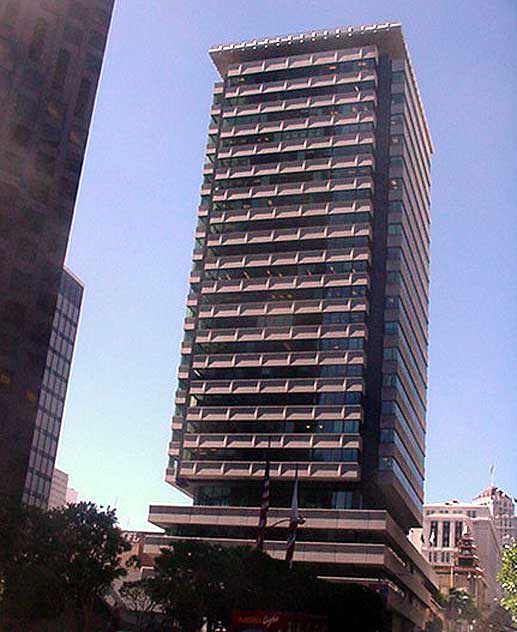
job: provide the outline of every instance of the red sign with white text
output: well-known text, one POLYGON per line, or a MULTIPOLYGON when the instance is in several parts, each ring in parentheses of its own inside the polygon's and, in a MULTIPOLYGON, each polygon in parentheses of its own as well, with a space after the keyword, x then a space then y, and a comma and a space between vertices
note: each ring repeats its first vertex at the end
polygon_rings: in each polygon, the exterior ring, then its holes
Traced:
POLYGON ((326 617, 322 616, 299 613, 293 613, 274 611, 234 611, 232 617, 232 632, 327 632, 327 622, 326 617))

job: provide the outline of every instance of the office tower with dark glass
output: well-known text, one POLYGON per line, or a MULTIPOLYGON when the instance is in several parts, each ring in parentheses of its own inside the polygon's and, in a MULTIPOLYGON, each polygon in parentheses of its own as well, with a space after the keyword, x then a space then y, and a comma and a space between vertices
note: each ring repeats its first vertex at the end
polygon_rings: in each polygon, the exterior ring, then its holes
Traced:
MULTIPOLYGON (((296 471, 299 479, 299 503, 306 522, 299 529, 294 562, 313 564, 322 577, 384 586, 392 615, 421 626, 430 603, 432 571, 405 537, 408 529, 421 524, 424 479, 429 251, 430 164, 432 145, 413 69, 400 25, 383 25, 309 33, 216 47, 209 53, 223 80, 215 85, 188 300, 166 480, 194 498, 193 507, 150 506, 150 521, 165 528, 169 537, 203 538, 213 542, 252 542, 256 535, 265 461, 271 461, 270 525, 287 516, 296 471)), ((266 530, 265 550, 280 557, 285 554, 286 522, 266 530)))
POLYGON ((19 503, 23 496, 57 298, 95 96, 112 12, 113 0, 3 0, 0 4, 0 360, 0 498, 7 496, 19 503))
POLYGON ((42 507, 47 507, 48 503, 64 409, 84 289, 82 282, 65 267, 62 274, 45 368, 39 402, 23 498, 25 503, 42 507))

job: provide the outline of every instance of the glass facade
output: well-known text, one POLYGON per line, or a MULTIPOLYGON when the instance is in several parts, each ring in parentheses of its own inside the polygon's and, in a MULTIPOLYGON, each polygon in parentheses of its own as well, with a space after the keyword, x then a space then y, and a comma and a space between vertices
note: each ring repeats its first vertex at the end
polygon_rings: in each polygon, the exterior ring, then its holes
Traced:
MULTIPOLYGON (((82 167, 83 160, 114 0, 17 0, 0 2, 0 262, 0 431, 0 498, 7 496, 17 503, 22 500, 37 417, 37 427, 52 425, 59 409, 46 387, 42 390, 51 333, 61 277, 82 167), (54 418, 41 420, 40 403, 43 397, 46 413, 54 418)), ((41 499, 47 495, 42 483, 38 488, 41 499)), ((54 373, 51 388, 59 390, 54 373)), ((45 454, 52 448, 45 445, 45 454)), ((53 440, 45 436, 47 444, 53 440)))
POLYGON ((256 538, 262 482, 269 461, 271 515, 263 545, 270 555, 283 558, 285 529, 295 477, 298 481, 298 504, 306 521, 300 527, 295 562, 310 563, 320 576, 348 581, 353 576, 382 582, 388 592, 396 592, 401 614, 422 629, 429 588, 424 560, 407 547, 406 530, 421 523, 424 483, 429 225, 429 170, 432 145, 400 24, 311 33, 217 47, 210 54, 222 78, 214 88, 195 240, 166 480, 193 498, 193 507, 150 507, 150 521, 166 530, 167 538, 203 538, 219 544, 249 544, 256 538))
MULTIPOLYGON (((336 493, 347 493, 346 507, 392 510, 406 529, 420 523, 423 498, 427 354, 427 310, 429 230, 429 176, 431 145, 414 80, 406 56, 392 57, 380 38, 357 47, 314 45, 309 56, 301 44, 286 55, 270 52, 212 55, 223 81, 215 85, 199 210, 167 479, 193 496, 196 503, 256 505, 261 501, 257 482, 237 483, 246 464, 254 464, 257 472, 270 460, 273 485, 283 486, 298 471, 301 498, 320 498, 321 507, 335 507, 321 487, 322 479, 336 493)), ((272 503, 280 507, 289 502, 287 497, 272 494, 272 503)))
POLYGON ((43 507, 47 507, 64 409, 74 348, 79 320, 84 288, 81 282, 64 268, 53 321, 52 330, 38 408, 23 498, 24 503, 43 507))

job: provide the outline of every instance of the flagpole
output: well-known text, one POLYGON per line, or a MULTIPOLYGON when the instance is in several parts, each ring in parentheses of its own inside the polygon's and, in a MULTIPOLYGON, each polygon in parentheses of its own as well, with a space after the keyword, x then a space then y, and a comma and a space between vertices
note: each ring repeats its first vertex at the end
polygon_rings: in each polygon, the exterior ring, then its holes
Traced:
POLYGON ((286 554, 286 560, 289 564, 290 569, 292 567, 293 561, 296 538, 296 533, 298 525, 302 523, 302 520, 299 515, 298 510, 298 464, 296 464, 295 475, 291 507, 289 527, 288 530, 286 554))
POLYGON ((262 552, 264 547, 265 533, 270 502, 270 471, 269 450, 271 446, 271 434, 268 437, 268 448, 267 459, 265 462, 265 466, 260 510, 259 517, 258 531, 255 546, 258 551, 262 552))

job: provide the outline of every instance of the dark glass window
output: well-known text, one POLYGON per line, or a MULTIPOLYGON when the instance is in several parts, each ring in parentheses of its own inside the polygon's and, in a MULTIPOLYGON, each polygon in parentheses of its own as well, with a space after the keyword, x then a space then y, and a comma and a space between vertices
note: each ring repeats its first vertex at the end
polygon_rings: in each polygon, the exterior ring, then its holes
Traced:
POLYGON ((29 192, 32 197, 37 201, 45 205, 48 202, 50 193, 49 187, 41 181, 34 180, 30 183, 29 188, 29 192))
MULTIPOLYGON (((344 285, 344 286, 317 288, 276 290, 266 289, 262 291, 250 292, 217 292, 214 294, 203 294, 200 300, 200 304, 217 304, 246 302, 244 303, 271 301, 279 300, 283 301, 300 300, 343 298, 365 296, 368 288, 364 285, 344 285)), ((334 344, 334 341, 326 341, 328 342, 334 344)))
POLYGON ((29 45, 29 50, 28 54, 31 61, 38 61, 42 53, 47 32, 48 28, 47 22, 43 18, 38 18, 35 25, 32 35, 31 41, 29 45))
POLYGON ((64 30, 63 36, 65 41, 69 42, 77 46, 80 46, 83 38, 83 31, 79 28, 70 24, 66 24, 64 30))
POLYGON ((44 80, 43 75, 39 72, 32 68, 28 68, 24 70, 23 79, 23 85, 31 89, 38 90, 42 87, 44 80))
POLYGON ((17 2, 11 1, 6 3, 3 13, 2 18, 3 23, 8 26, 13 26, 15 22, 19 9, 17 2))
POLYGON ((82 3, 77 0, 72 0, 70 7, 69 14, 70 17, 84 22, 88 19, 89 12, 89 8, 82 3))
MULTIPOLYGON (((272 184, 279 184, 295 182, 302 182, 323 181, 350 178, 371 175, 372 170, 370 166, 362 166, 358 167, 354 167, 327 169, 319 171, 301 171, 297 173, 279 174, 223 179, 215 181, 215 191, 236 188, 255 186, 262 186, 272 184)), ((275 220, 274 227, 278 227, 278 220, 275 220)))
POLYGON ((96 74, 99 73, 102 65, 102 59, 91 53, 87 53, 85 60, 85 65, 87 70, 96 74))
POLYGON ((17 246, 17 257, 24 260, 30 260, 34 258, 37 252, 37 248, 35 244, 26 240, 22 239, 17 246))
MULTIPOLYGON (((365 272, 368 268, 368 262, 364 260, 356 260, 354 261, 339 261, 331 263, 292 265, 264 267, 230 268, 225 268, 218 270, 209 270, 205 271, 204 279, 217 280, 227 280, 273 277, 328 275, 346 274, 352 272, 365 272)), ((339 219, 338 223, 344 224, 355 223, 352 218, 357 222, 367 221, 370 215, 366 213, 354 213, 332 216, 339 219)), ((320 216, 319 222, 317 216, 312 216, 310 225, 327 225, 326 216, 320 216)), ((346 322, 341 319, 339 314, 326 314, 327 322, 346 322)), ((314 316, 309 314, 305 320, 299 320, 299 324, 315 324, 314 316)), ((287 321, 277 320, 273 318, 270 323, 287 324, 287 321)), ((292 221, 291 225, 307 225, 289 220, 285 221, 292 221)), ((252 322, 245 319, 237 322, 248 323, 252 322)), ((216 323, 213 327, 219 327, 216 323)), ((284 220, 274 220, 280 222, 284 220)), ((250 324, 245 326, 255 326, 250 324)), ((248 222, 247 227, 251 226, 248 222)), ((359 316, 356 320, 360 320, 359 316)))
POLYGON ((7 172, 17 177, 21 177, 23 170, 23 160, 21 156, 19 156, 12 152, 4 152, 2 157, 3 159, 3 169, 7 172))
POLYGON ((82 165, 82 161, 81 157, 71 156, 67 156, 65 163, 66 173, 71 177, 77 179, 80 177, 81 169, 82 165))
POLYGON ((103 51, 104 49, 104 36, 100 33, 96 31, 91 31, 88 41, 89 45, 98 50, 103 51))
POLYGON ((280 196, 275 196, 271 198, 255 198, 239 200, 219 201, 214 202, 214 208, 219 211, 226 210, 237 210, 254 208, 275 207, 289 205, 320 203, 347 201, 358 199, 371 199, 372 192, 370 188, 361 188, 352 190, 315 193, 296 194, 280 196))
POLYGON ((95 22, 96 22, 101 25, 107 27, 109 24, 110 20, 110 16, 109 12, 99 8, 95 8, 94 11, 94 15, 93 15, 95 22))
POLYGON ((29 290, 31 286, 32 280, 31 275, 21 270, 15 268, 12 270, 10 282, 10 289, 15 290, 29 290))
POLYGON ((70 53, 65 49, 60 49, 54 72, 53 87, 57 90, 63 90, 65 84, 69 66, 71 57, 70 53))
MULTIPOLYGON (((374 101, 367 101, 359 103, 346 104, 288 110, 283 110, 276 112, 269 112, 257 114, 229 117, 223 118, 222 125, 223 130, 231 127, 236 126, 294 119, 303 119, 312 117, 356 114, 357 112, 373 111, 375 106, 374 101)), ((216 119, 213 124, 217 124, 216 119)))
POLYGON ((344 237, 342 238, 315 239, 284 241, 276 241, 265 243, 261 243, 223 246, 219 247, 210 247, 208 250, 208 259, 211 260, 219 256, 224 256, 238 254, 258 254, 280 252, 291 252, 301 250, 311 250, 334 249, 343 250, 354 247, 364 247, 369 245, 369 237, 344 237))
POLYGON ((244 167, 262 164, 276 164, 278 162, 285 162, 337 157, 354 155, 359 154, 373 154, 373 146, 369 144, 346 146, 318 149, 304 150, 268 154, 262 154, 240 157, 236 157, 221 159, 217 159, 217 167, 244 167))
POLYGON ((456 547, 459 543, 461 539, 463 531, 463 522, 461 521, 456 521, 455 524, 455 545, 456 547))
POLYGON ((363 348, 364 344, 364 338, 352 338, 318 339, 307 339, 279 341, 273 341, 269 340, 251 342, 251 341, 238 342, 204 343, 196 343, 194 346, 194 353, 199 354, 261 353, 312 351, 318 350, 323 351, 334 351, 359 350, 363 348))
POLYGON ((6 322, 10 323, 16 326, 22 326, 25 321, 25 316, 26 310, 25 306, 16 302, 12 301, 5 301, 4 308, 2 314, 2 320, 6 322))
POLYGON ((438 546, 438 522, 436 521, 431 521, 430 526, 430 530, 429 545, 432 546, 438 546))
POLYGON ((275 422, 213 422, 203 423, 189 422, 186 427, 186 432, 193 432, 207 434, 213 433, 266 434, 276 434, 280 433, 297 434, 317 433, 344 434, 357 434, 359 431, 359 422, 354 420, 326 420, 322 421, 308 420, 301 421, 275 422))
POLYGON ((450 522, 448 521, 444 521, 442 525, 442 546, 447 549, 450 545, 450 522))
POLYGON ((273 406, 304 405, 308 406, 317 405, 329 405, 342 406, 346 404, 354 405, 361 403, 362 395, 358 392, 350 392, 323 393, 297 393, 237 394, 199 395, 191 396, 191 407, 199 406, 203 407, 222 406, 220 407, 237 406, 273 406))
POLYGON ((38 101, 31 98, 23 94, 19 94, 16 99, 16 112, 17 116, 21 118, 28 123, 33 124, 35 119, 37 115, 38 107, 38 101))
POLYGON ((220 146, 223 149, 230 147, 252 144, 260 144, 284 141, 297 140, 302 140, 308 138, 317 138, 353 134, 360 132, 370 132, 374 130, 374 123, 367 122, 363 123, 356 123, 344 125, 304 128, 296 130, 291 130, 279 132, 272 132, 238 136, 234 136, 221 139, 220 146))
MULTIPOLYGON (((332 94, 347 94, 364 90, 375 89, 375 81, 365 81, 358 83, 349 83, 345 84, 306 88, 283 91, 242 96, 228 98, 224 100, 224 106, 229 107, 240 105, 287 100, 317 96, 322 96, 332 94)), ((217 96, 219 103, 221 99, 219 94, 214 97, 214 104, 217 96)))
POLYGON ((33 232, 38 233, 42 233, 45 223, 45 215, 36 211, 27 210, 25 214, 25 218, 28 228, 33 232))
POLYGON ((86 141, 85 134, 81 129, 77 127, 73 127, 70 132, 69 137, 69 141, 73 144, 81 148, 83 147, 86 141))
POLYGON ((82 117, 85 113, 89 105, 90 95, 92 84, 91 80, 87 78, 83 77, 81 81, 76 101, 75 108, 74 112, 75 116, 82 117))
POLYGON ((51 176, 54 174, 56 161, 54 157, 49 155, 42 152, 38 152, 35 163, 37 170, 46 175, 51 176))
POLYGON ((232 77, 227 80, 228 87, 234 87, 265 82, 270 82, 317 76, 340 73, 348 73, 366 69, 374 69, 376 65, 375 59, 369 59, 365 60, 354 60, 321 65, 307 66, 296 68, 289 68, 272 71, 253 73, 232 77))
POLYGON ((47 111, 48 115, 52 118, 54 123, 60 124, 63 122, 64 114, 64 106, 63 102, 55 98, 50 98, 47 104, 47 111))
POLYGON ((41 142, 46 144, 51 147, 56 148, 60 145, 61 141, 61 132, 60 128, 49 125, 44 125, 41 129, 41 134, 40 138, 41 142))
POLYGON ((352 448, 306 449, 253 449, 184 449, 183 458, 190 461, 262 461, 268 459, 277 462, 291 462, 295 461, 306 462, 316 461, 335 462, 360 462, 360 451, 352 448))

